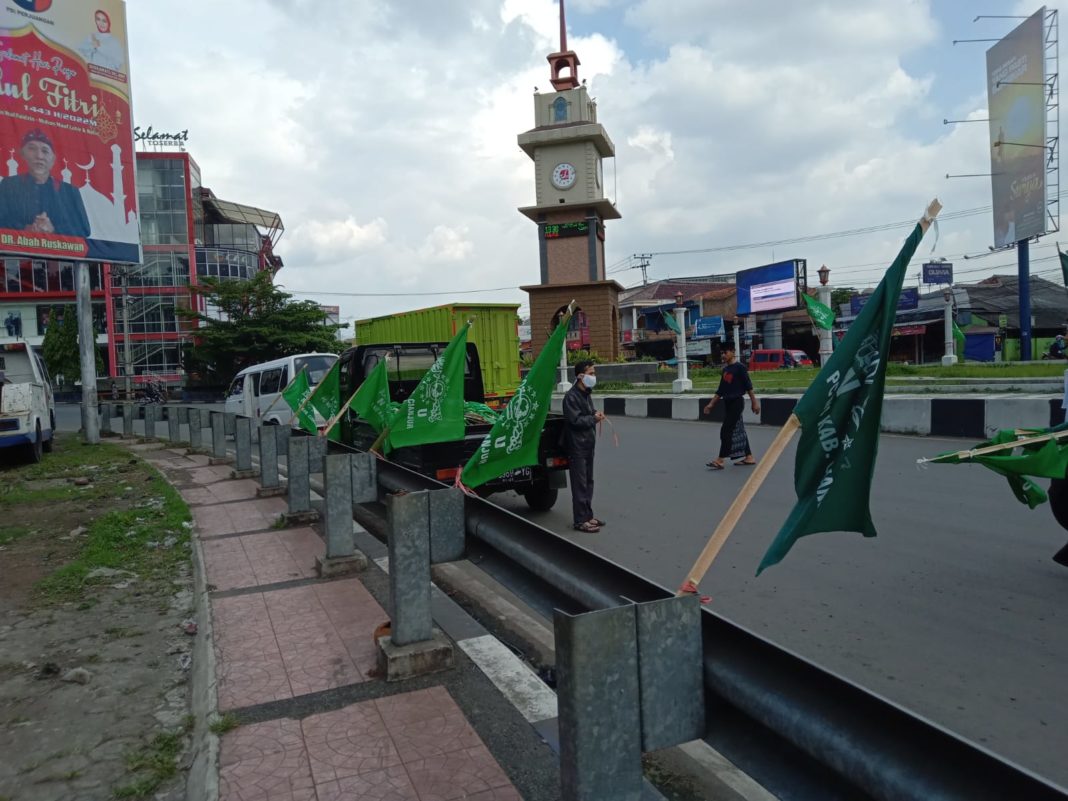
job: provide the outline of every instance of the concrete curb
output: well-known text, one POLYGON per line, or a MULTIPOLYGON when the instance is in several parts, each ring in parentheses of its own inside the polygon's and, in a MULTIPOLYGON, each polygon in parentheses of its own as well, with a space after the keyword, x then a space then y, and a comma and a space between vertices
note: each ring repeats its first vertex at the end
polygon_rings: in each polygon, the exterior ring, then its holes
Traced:
MULTIPOLYGON (((1066 419, 1061 396, 1013 394, 1003 397, 966 395, 890 394, 883 396, 882 432, 922 436, 941 436, 983 439, 1002 428, 1023 427, 1041 428, 1058 425, 1066 419)), ((711 415, 704 415, 703 408, 712 394, 600 395, 594 393, 595 407, 607 415, 708 422, 722 422, 723 406, 718 404, 711 415)), ((746 424, 782 426, 794 409, 800 395, 758 395, 762 413, 753 415, 747 401, 743 419, 746 424)), ((551 405, 553 412, 562 411, 562 396, 554 396, 551 405)))

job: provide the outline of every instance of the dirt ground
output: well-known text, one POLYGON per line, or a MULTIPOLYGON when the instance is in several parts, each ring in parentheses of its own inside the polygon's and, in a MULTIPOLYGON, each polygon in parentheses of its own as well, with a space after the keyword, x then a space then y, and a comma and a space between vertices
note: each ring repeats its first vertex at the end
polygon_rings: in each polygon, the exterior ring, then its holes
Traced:
POLYGON ((82 446, 72 434, 38 465, 0 464, 0 755, 0 801, 101 801, 112 798, 181 798, 184 794, 182 767, 191 722, 188 713, 188 682, 192 639, 181 624, 193 615, 188 510, 152 469, 121 445, 82 446))

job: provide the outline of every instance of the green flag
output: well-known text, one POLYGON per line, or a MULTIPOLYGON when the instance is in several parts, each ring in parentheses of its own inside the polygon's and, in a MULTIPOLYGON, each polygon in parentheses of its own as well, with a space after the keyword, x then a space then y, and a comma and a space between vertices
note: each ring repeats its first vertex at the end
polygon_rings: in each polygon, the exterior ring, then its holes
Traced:
POLYGON ((537 464, 541 435, 556 381, 568 323, 566 319, 559 324, 509 402, 476 452, 472 455, 462 471, 461 479, 469 488, 477 487, 511 470, 537 464))
POLYGON ((955 354, 960 362, 964 362, 965 358, 964 354, 966 343, 966 336, 953 319, 952 324, 952 333, 955 344, 955 354))
POLYGON ((1058 244, 1058 252, 1062 273, 1062 280, 1067 290, 1068 288, 1068 254, 1061 252, 1058 244))
MULTIPOLYGON (((1023 452, 1017 455, 1014 449, 994 453, 973 455, 968 451, 954 451, 941 454, 929 461, 949 464, 978 463, 1007 478, 1010 487, 1018 500, 1033 509, 1047 500, 1046 492, 1028 477, 1064 478, 1068 469, 1068 440, 1060 441, 1051 438, 1043 442, 1020 446, 1023 452)), ((1018 437, 1015 430, 1001 430, 992 438, 975 446, 972 451, 1016 441, 1018 437)), ((1063 424, 1052 429, 1026 429, 1027 433, 1033 435, 1048 434, 1065 430, 1068 426, 1063 424)))
POLYGON ((294 379, 281 393, 284 399, 294 413, 303 405, 299 415, 298 423, 299 427, 312 434, 317 433, 317 429, 310 405, 304 403, 311 391, 306 370, 302 369, 294 379))
POLYGON ((806 304, 808 313, 815 325, 826 330, 831 330, 833 326, 835 318, 835 314, 833 310, 820 302, 806 293, 803 293, 802 296, 806 304))
POLYGON ((682 333, 677 320, 673 312, 666 312, 662 311, 661 314, 663 320, 666 327, 677 335, 682 333))
POLYGON ((464 384, 467 336, 471 323, 467 322, 448 345, 442 354, 425 374, 412 394, 401 406, 391 421, 389 427, 388 447, 392 449, 423 444, 459 440, 464 437, 465 429, 464 407, 464 384))
POLYGON ((389 392, 387 359, 382 359, 367 377, 356 392, 350 407, 355 410, 359 417, 371 425, 377 432, 381 432, 386 426, 392 416, 391 402, 389 392))
MULTIPOLYGON (((341 406, 340 391, 340 361, 335 361, 332 367, 322 379, 316 389, 309 404, 327 421, 331 420, 337 413, 341 406)), ((330 440, 336 441, 340 440, 340 432, 336 425, 326 434, 330 440)))
POLYGON ((794 410, 802 429, 796 452, 794 483, 798 501, 758 567, 757 573, 782 560, 797 539, 813 533, 833 531, 855 531, 867 536, 876 536, 868 504, 877 451, 887 358, 898 302, 907 266, 924 234, 918 223, 890 268, 794 410))

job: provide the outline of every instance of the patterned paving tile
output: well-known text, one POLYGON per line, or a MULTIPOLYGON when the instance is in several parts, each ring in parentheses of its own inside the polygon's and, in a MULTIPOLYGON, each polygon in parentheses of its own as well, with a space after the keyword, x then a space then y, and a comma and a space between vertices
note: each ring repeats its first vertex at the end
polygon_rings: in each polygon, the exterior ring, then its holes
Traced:
POLYGON ((422 801, 447 801, 458 798, 468 798, 472 795, 510 785, 507 777, 485 747, 480 746, 431 758, 404 763, 410 778, 422 801))
POLYGON ((459 709, 455 712, 411 723, 392 726, 388 730, 403 763, 407 763, 481 746, 482 742, 459 709))
POLYGON ((434 687, 376 699, 374 702, 388 729, 395 730, 406 724, 425 720, 458 711, 458 707, 443 687, 434 687))
POLYGON ((467 801, 523 801, 522 797, 512 784, 507 786, 495 788, 482 793, 467 796, 467 801))
POLYGON ((302 744, 282 751, 245 759, 223 766, 220 770, 220 801, 316 801, 316 795, 306 752, 302 744))
POLYGON ((233 660, 222 662, 218 665, 218 703, 220 710, 229 710, 292 697, 293 693, 282 657, 259 654, 248 660, 233 660))
POLYGON ((351 705, 342 709, 309 717, 302 724, 313 776, 316 783, 320 783, 387 769, 401 764, 401 759, 373 703, 364 702, 351 705))
POLYGON ((300 721, 288 718, 241 726, 223 735, 220 750, 220 766, 224 767, 238 762, 305 749, 304 740, 300 721))
POLYGON ((394 766, 385 770, 369 772, 315 785, 319 801, 396 801, 420 801, 420 798, 411 782, 405 769, 401 766, 394 766))

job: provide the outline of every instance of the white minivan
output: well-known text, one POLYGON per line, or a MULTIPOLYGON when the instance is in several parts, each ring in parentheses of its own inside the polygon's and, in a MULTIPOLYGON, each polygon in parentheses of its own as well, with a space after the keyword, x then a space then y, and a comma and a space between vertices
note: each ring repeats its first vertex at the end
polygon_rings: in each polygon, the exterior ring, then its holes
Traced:
POLYGON ((10 449, 17 448, 33 462, 40 462, 43 453, 52 451, 55 422, 55 412, 53 392, 47 369, 35 351, 23 342, 0 345, 0 454, 12 453, 10 449))
MULTIPOLYGON (((279 395, 301 369, 305 368, 310 386, 314 387, 323 379, 338 359, 337 354, 323 353, 310 353, 293 355, 245 368, 236 375, 228 391, 225 403, 225 412, 239 414, 267 424, 292 425, 294 421, 293 411, 279 395)), ((320 424, 325 423, 316 413, 316 421, 320 424)))

